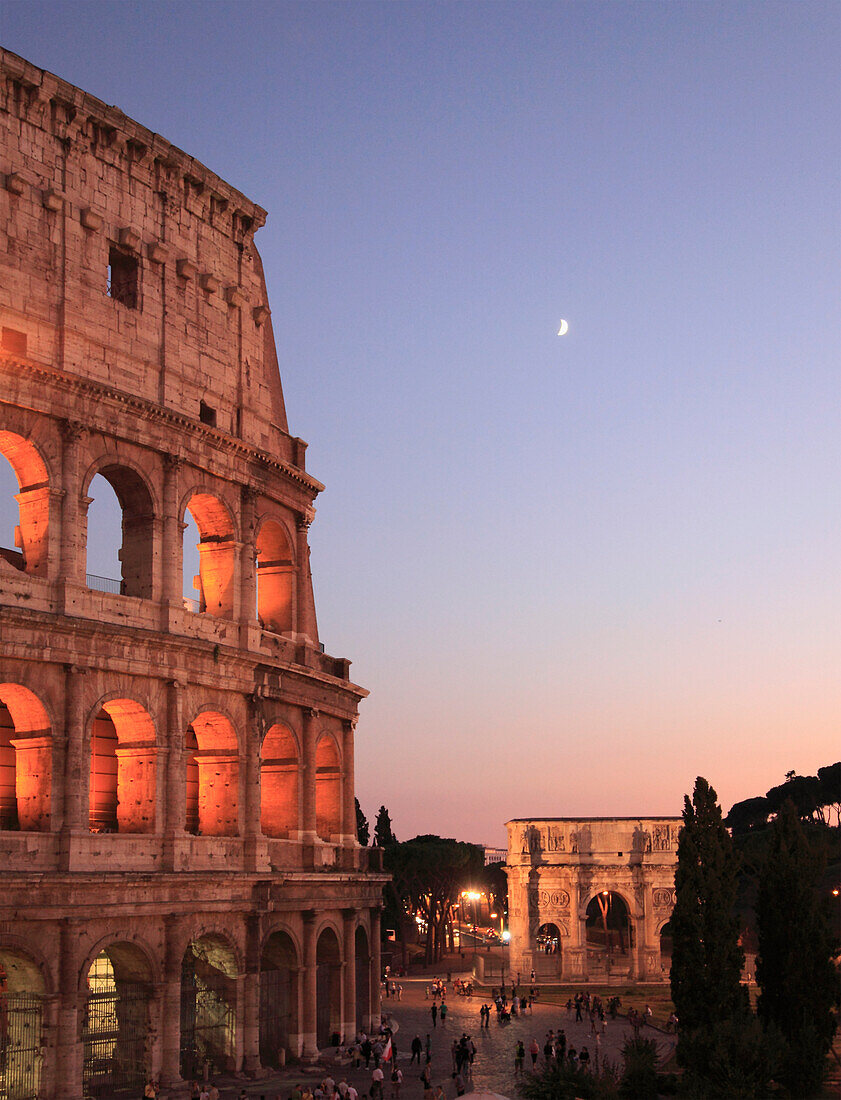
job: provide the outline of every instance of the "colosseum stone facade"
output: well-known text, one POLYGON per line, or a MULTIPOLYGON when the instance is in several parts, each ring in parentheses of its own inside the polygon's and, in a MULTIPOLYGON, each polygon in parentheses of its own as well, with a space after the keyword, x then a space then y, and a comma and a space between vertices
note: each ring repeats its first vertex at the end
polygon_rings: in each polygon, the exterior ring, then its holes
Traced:
POLYGON ((188 155, 96 98, 0 50, 0 219, 5 242, 0 259, 0 451, 17 476, 18 492, 2 506, 15 516, 13 543, 0 551, 0 1096, 13 1100, 139 1095, 149 1073, 174 1095, 203 1067, 258 1075, 285 1057, 313 1058, 320 1047, 379 1016, 381 868, 355 838, 354 733, 362 690, 349 679, 349 661, 326 655, 319 642, 309 564, 308 531, 320 485, 305 469, 305 444, 288 430, 261 261, 252 239, 266 218, 263 210, 188 155), (100 578, 88 568, 87 550, 100 536, 88 519, 91 481, 98 476, 111 484, 122 512, 121 577, 100 578), (196 600, 183 598, 183 529, 191 516, 199 532, 196 600))

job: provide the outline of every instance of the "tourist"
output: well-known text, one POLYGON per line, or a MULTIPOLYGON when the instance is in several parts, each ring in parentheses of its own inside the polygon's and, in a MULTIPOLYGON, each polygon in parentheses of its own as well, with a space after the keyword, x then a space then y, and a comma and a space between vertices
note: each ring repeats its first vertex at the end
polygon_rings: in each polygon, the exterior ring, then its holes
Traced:
POLYGON ((372 1072, 370 1092, 371 1100, 383 1100, 384 1093, 383 1088, 384 1074, 381 1068, 377 1065, 372 1072))
POLYGON ((156 1085, 153 1080, 148 1080, 144 1089, 144 1100, 157 1100, 157 1096, 158 1094, 156 1085))
POLYGON ((418 1034, 417 1033, 411 1043, 411 1053, 410 1066, 416 1059, 419 1066, 420 1066, 420 1057, 422 1049, 422 1043, 418 1034))
POLYGON ((590 1061, 590 1055, 587 1046, 582 1046, 579 1056, 579 1062, 582 1069, 587 1070, 589 1069, 590 1061))
POLYGON ((514 1061, 515 1067, 515 1073, 523 1073, 523 1066, 525 1055, 525 1048, 523 1043, 521 1040, 517 1042, 515 1049, 515 1057, 514 1061))
POLYGON ((464 1095, 466 1090, 464 1080, 460 1072, 453 1073, 453 1078, 455 1083, 457 1096, 460 1097, 464 1095))
POLYGON ((531 1056, 532 1066, 534 1069, 540 1049, 537 1039, 533 1037, 530 1043, 529 1051, 531 1056))
POLYGON ((431 1013, 433 1028, 437 1028, 438 1005, 433 997, 433 1003, 431 1007, 431 1013))
POLYGON ((403 1076, 402 1070, 400 1070, 395 1064, 391 1074, 391 1096, 392 1100, 399 1100, 400 1094, 400 1088, 402 1084, 403 1076))

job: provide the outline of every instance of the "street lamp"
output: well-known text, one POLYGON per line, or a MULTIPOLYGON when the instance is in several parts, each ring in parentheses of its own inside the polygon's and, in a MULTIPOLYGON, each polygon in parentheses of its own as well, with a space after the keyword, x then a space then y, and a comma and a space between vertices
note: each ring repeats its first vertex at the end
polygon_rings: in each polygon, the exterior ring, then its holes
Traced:
POLYGON ((475 970, 476 946, 476 902, 481 896, 477 891, 463 891, 462 896, 470 900, 472 904, 473 925, 472 929, 473 943, 473 967, 475 970))

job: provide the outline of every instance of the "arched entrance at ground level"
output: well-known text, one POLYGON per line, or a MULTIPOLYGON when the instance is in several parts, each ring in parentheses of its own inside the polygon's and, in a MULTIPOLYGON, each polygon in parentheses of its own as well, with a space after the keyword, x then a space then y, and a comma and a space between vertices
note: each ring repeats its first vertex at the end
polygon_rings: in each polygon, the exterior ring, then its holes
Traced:
POLYGON ((0 684, 0 829, 19 829, 25 831, 49 831, 51 807, 52 737, 48 716, 39 699, 30 691, 19 684, 0 684))
POLYGON ((332 928, 325 928, 319 937, 317 947, 317 1002, 316 1021, 317 1043, 319 1048, 333 1044, 334 1035, 341 1033, 341 956, 338 939, 332 928))
POLYGON ((42 1057, 44 985, 42 976, 36 965, 28 958, 12 950, 0 948, 0 1095, 5 1100, 36 1100, 40 1095, 42 1057))
POLYGON ((291 937, 285 932, 279 931, 272 934, 268 939, 262 952, 260 979, 260 1015, 259 1019, 260 1055, 262 1065, 276 1067, 281 1065, 281 1051, 285 1052, 286 1061, 298 1051, 292 1050, 292 1036, 299 1031, 297 1020, 299 971, 297 952, 291 937))
POLYGON ((672 947, 672 927, 670 919, 660 928, 659 936, 661 973, 668 975, 671 969, 672 947))
POLYGON ((371 962, 368 935, 364 927, 357 927, 355 935, 355 966, 356 984, 355 1026, 357 1030, 368 1030, 371 1013, 371 962))
POLYGON ((181 1052, 180 1065, 182 1077, 189 1079, 202 1075, 206 1061, 213 1073, 231 1072, 235 1069, 236 983, 236 961, 232 948, 219 936, 207 935, 191 942, 186 949, 182 962, 181 991, 181 1052))
POLYGON ((88 992, 82 1020, 83 1066, 82 1074, 83 1094, 85 1098, 110 1098, 125 1094, 132 1097, 141 1095, 150 1069, 148 1058, 149 1006, 152 994, 152 978, 147 960, 137 946, 126 943, 115 943, 103 950, 93 961, 87 975, 88 992))
POLYGON ((633 933, 627 905, 622 897, 614 891, 604 890, 594 896, 588 905, 586 912, 586 941, 589 974, 616 969, 626 969, 630 966, 633 943, 633 933))
POLYGON ((533 957, 533 964, 537 979, 543 980, 560 975, 562 963, 561 932, 558 926, 554 923, 545 923, 539 926, 535 942, 535 949, 533 957))

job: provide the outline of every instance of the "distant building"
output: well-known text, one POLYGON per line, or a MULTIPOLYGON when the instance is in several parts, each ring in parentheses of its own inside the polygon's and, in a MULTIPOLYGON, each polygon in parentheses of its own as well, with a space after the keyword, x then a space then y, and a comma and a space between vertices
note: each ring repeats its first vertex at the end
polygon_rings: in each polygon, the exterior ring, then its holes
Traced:
POLYGON ((1 505, 18 526, 0 561, 0 1093, 21 1100, 141 1095, 148 1075, 180 1095, 203 1069, 258 1075, 287 1056, 311 1058, 338 1036, 380 1024, 381 851, 357 844, 354 796, 354 743, 358 706, 367 693, 349 679, 349 661, 324 654, 315 613, 307 536, 321 484, 305 469, 305 443, 288 430, 261 260, 253 241, 266 212, 193 158, 104 102, 0 49, 0 453, 17 474, 18 491, 1 505), (89 509, 91 480, 98 475, 111 484, 122 512, 119 576, 92 576, 86 550, 103 536, 89 509), (182 598, 182 545, 188 512, 200 531, 196 599, 182 598))
POLYGON ((486 866, 493 864, 505 862, 508 854, 507 849, 492 847, 484 847, 484 862, 486 866))
POLYGON ((671 949, 669 922, 674 903, 674 875, 681 818, 578 818, 573 819, 513 820, 508 822, 507 870, 509 891, 510 972, 526 984, 533 970, 537 981, 668 981, 671 949))

